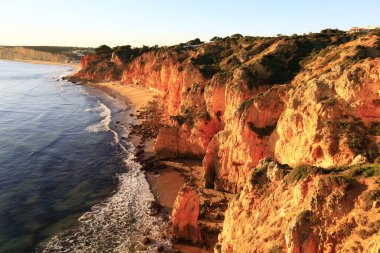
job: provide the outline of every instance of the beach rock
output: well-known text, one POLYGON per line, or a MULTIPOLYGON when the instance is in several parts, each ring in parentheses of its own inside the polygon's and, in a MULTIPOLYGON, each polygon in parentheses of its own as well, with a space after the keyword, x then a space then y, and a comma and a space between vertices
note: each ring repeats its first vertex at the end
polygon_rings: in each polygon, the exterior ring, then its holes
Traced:
POLYGON ((201 240, 201 236, 200 229, 198 224, 199 206, 199 201, 194 191, 191 187, 185 185, 179 192, 173 206, 172 216, 172 220, 173 232, 176 237, 180 239, 191 241, 193 243, 199 243, 201 240))
POLYGON ((149 215, 154 216, 158 214, 161 210, 162 209, 162 205, 156 201, 152 201, 151 203, 150 201, 149 208, 149 215))
POLYGON ((173 158, 177 157, 178 153, 178 144, 179 138, 177 129, 172 127, 164 127, 160 129, 160 130, 155 143, 154 150, 158 159, 164 159, 173 158))

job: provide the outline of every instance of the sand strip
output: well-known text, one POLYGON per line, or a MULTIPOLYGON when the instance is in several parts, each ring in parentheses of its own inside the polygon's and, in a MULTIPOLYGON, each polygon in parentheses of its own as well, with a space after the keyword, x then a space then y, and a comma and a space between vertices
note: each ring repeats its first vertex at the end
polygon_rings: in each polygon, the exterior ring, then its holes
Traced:
POLYGON ((79 71, 81 68, 81 64, 79 63, 68 63, 62 62, 44 61, 28 60, 16 59, 0 59, 1 60, 9 61, 13 61, 27 63, 33 64, 50 65, 56 65, 63 66, 72 67, 76 69, 76 71, 79 71))

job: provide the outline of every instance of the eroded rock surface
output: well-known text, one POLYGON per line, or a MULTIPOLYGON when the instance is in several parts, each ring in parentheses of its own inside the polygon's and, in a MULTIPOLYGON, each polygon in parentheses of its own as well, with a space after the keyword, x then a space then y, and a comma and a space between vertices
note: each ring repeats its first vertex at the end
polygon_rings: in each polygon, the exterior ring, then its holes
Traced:
POLYGON ((172 220, 173 232, 176 238, 190 241, 194 243, 199 243, 201 240, 201 236, 200 229, 198 224, 199 208, 199 201, 194 191, 191 187, 185 185, 179 192, 177 197, 173 206, 172 216, 172 220))
POLYGON ((380 209, 374 203, 380 198, 378 180, 379 180, 380 166, 367 165, 362 167, 358 165, 336 170, 327 170, 308 165, 304 165, 293 168, 286 166, 267 158, 261 161, 252 171, 247 182, 242 191, 235 199, 231 201, 225 215, 223 230, 219 237, 219 243, 215 248, 215 252, 358 252, 368 252, 377 247, 375 242, 380 239, 380 209), (364 176, 367 172, 372 175, 372 171, 377 171, 377 176, 372 177, 364 176))
MULTIPOLYGON (((380 133, 380 31, 376 30, 368 33, 350 34, 334 30, 328 30, 321 33, 300 36, 221 38, 211 42, 194 45, 182 44, 171 47, 140 49, 125 48, 112 56, 89 56, 83 59, 83 70, 75 76, 80 79, 98 81, 117 80, 129 85, 145 86, 155 90, 160 96, 162 111, 159 133, 155 145, 155 151, 158 158, 194 157, 203 159, 205 187, 238 194, 231 203, 225 215, 224 227, 215 250, 225 252, 328 252, 377 251, 379 229, 378 168, 380 133), (132 52, 124 55, 119 52, 132 52)), ((191 229, 195 228, 193 215, 191 229)), ((189 240, 198 241, 197 235, 189 240)))

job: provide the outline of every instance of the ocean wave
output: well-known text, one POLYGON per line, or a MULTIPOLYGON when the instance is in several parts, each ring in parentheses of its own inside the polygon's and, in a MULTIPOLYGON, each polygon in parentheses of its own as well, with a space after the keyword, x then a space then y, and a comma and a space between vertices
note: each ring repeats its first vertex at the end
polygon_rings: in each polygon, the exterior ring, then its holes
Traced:
POLYGON ((102 120, 87 127, 86 127, 85 131, 95 133, 99 132, 110 131, 109 125, 111 121, 111 111, 107 106, 100 102, 100 106, 95 108, 89 108, 84 111, 90 112, 91 111, 99 112, 99 114, 102 119, 102 120))
POLYGON ((170 248, 171 244, 169 240, 163 236, 164 221, 160 218, 149 215, 149 203, 154 200, 144 175, 137 167, 128 172, 119 176, 119 189, 112 197, 98 205, 93 207, 91 212, 87 212, 79 218, 79 227, 65 232, 54 237, 47 243, 43 246, 43 250, 37 252, 79 252, 155 252, 158 247, 170 248), (146 237, 151 238, 153 242, 146 247, 143 242, 146 237))

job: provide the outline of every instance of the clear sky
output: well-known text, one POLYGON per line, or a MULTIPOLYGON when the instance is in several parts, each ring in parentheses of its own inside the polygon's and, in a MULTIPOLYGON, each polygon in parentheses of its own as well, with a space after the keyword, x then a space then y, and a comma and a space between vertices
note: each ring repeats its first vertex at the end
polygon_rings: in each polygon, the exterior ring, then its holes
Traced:
POLYGON ((150 45, 172 45, 198 37, 202 40, 208 40, 214 36, 223 36, 239 33, 246 35, 258 35, 265 36, 269 35, 317 32, 325 28, 337 28, 345 30, 353 26, 380 25, 380 0, 245 0, 106 0, 0 0, 0 45, 20 45, 97 46, 101 44, 107 44, 112 46, 129 44, 133 46, 150 45))

